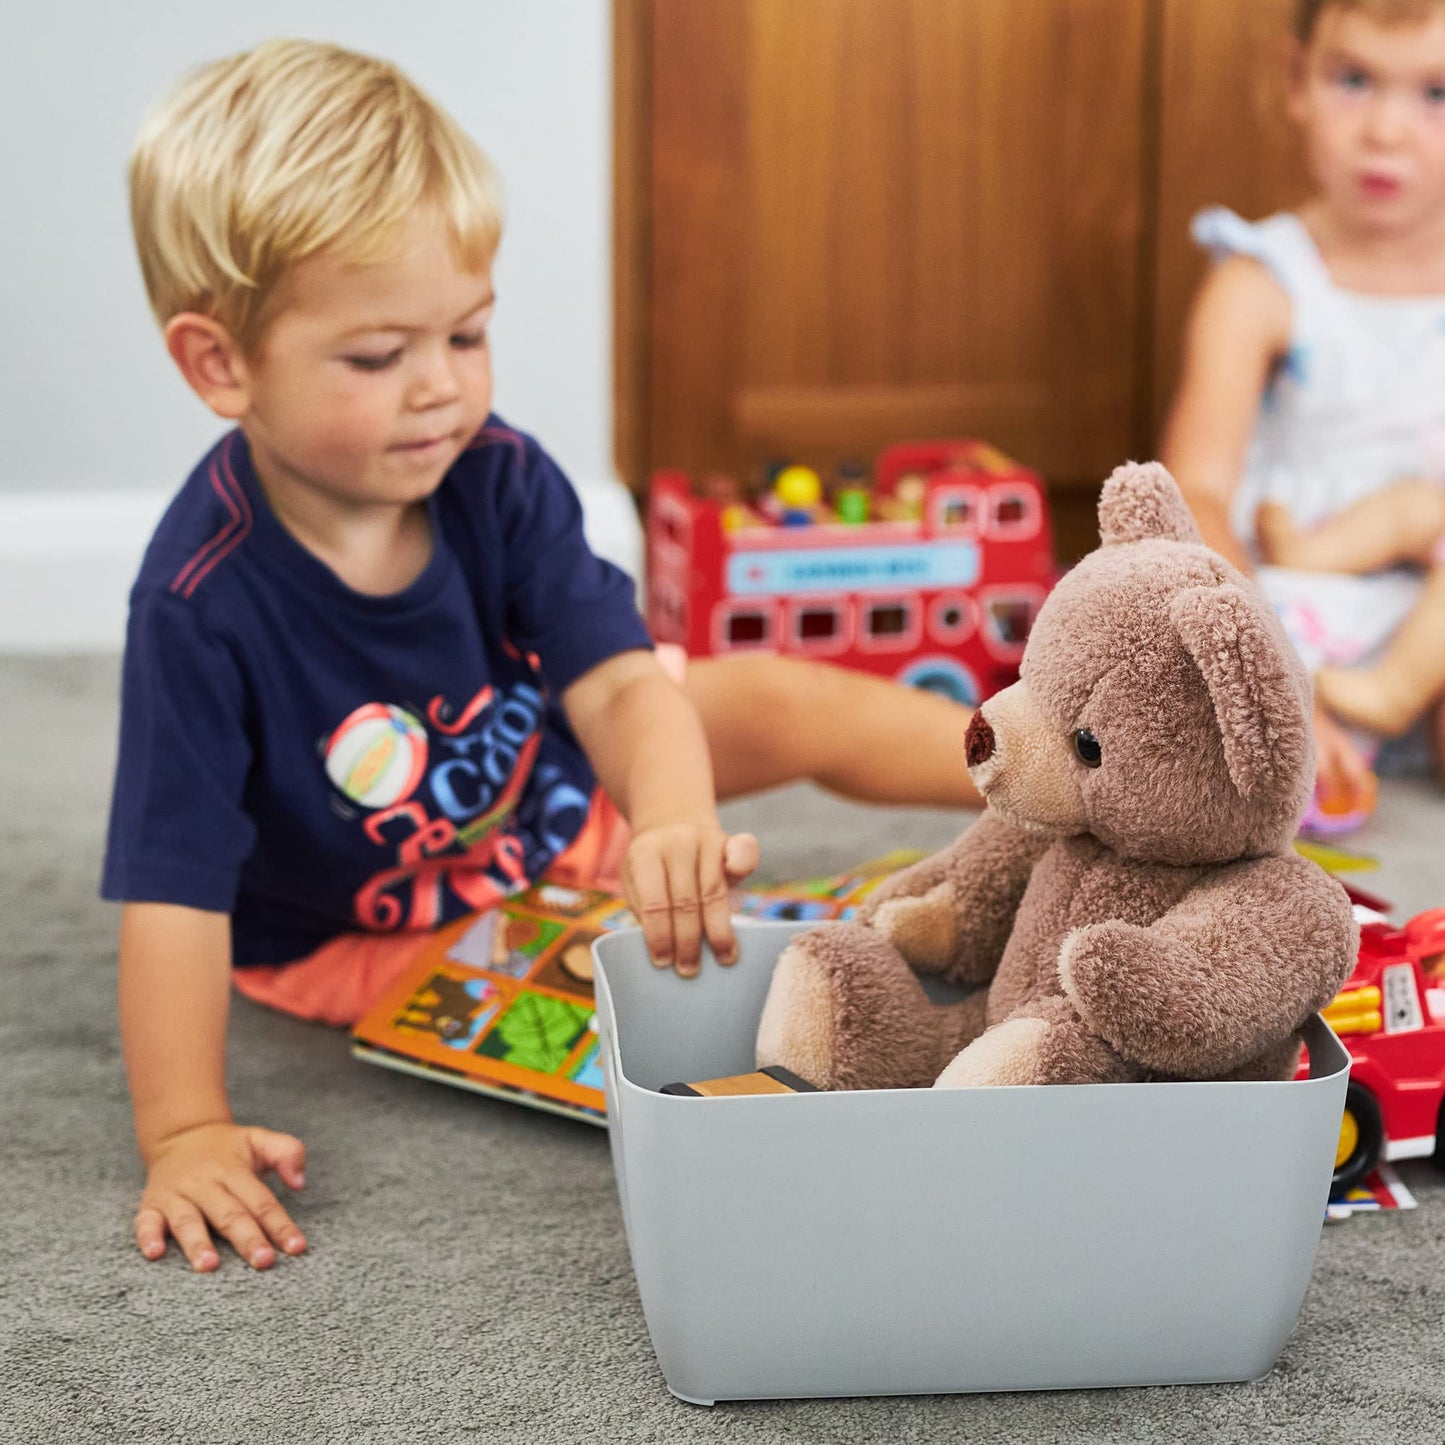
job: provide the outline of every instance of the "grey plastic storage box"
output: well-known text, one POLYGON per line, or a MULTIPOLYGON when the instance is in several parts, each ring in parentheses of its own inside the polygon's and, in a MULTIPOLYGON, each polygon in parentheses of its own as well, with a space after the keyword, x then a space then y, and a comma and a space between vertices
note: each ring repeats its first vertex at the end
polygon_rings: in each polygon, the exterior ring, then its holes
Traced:
POLYGON ((597 994, 612 1151, 626 1229, 647 1324, 669 1390, 693 1404, 728 1399, 1066 1388, 1249 1380, 1267 1373, 1290 1334, 1306 1288, 1324 1215, 1347 1083, 1348 1055, 1318 1017, 1308 1025, 1312 1078, 1288 1083, 1193 1083, 961 1090, 906 1090, 699 1098, 658 1094, 662 1084, 749 1072, 755 1033, 775 959, 803 924, 739 923, 741 960, 728 970, 709 959, 692 980, 651 966, 639 931, 611 933, 596 942, 597 994))

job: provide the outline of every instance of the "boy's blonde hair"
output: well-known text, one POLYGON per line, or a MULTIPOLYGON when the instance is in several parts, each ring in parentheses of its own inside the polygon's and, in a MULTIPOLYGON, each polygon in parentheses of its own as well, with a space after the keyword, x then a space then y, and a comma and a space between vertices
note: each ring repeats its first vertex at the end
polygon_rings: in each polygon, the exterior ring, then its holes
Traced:
POLYGON ((246 350, 255 349, 264 328, 267 304, 290 266, 327 249, 359 264, 391 258, 407 220, 419 206, 435 205, 445 220, 461 266, 480 271, 491 261, 501 236, 501 204, 493 167, 468 136, 394 65, 331 45, 295 40, 275 40, 198 70, 148 116, 132 150, 129 172, 132 225, 150 304, 162 326, 182 311, 197 311, 219 320, 246 350))
POLYGON ((1445 0, 1298 0, 1295 21, 1295 32, 1300 42, 1307 45, 1312 37, 1320 15, 1328 8, 1362 13, 1368 18, 1384 25, 1422 22, 1445 9, 1445 0))

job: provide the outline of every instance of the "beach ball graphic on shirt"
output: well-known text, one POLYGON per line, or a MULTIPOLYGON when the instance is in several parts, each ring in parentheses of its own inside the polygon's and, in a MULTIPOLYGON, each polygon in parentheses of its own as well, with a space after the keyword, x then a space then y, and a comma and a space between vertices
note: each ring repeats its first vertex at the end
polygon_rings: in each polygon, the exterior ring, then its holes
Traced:
POLYGON ((325 746, 325 767, 329 779, 348 798, 364 807, 378 809, 390 806, 410 797, 425 773, 428 751, 426 730, 414 715, 395 705, 369 703, 355 710, 336 728, 325 746))

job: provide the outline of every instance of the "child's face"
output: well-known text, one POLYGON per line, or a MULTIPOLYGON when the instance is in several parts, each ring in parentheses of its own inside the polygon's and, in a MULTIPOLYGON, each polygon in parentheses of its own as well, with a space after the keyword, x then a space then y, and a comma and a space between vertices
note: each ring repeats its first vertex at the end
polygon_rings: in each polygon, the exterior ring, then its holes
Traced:
POLYGON ((489 269, 471 273, 459 267, 444 227, 430 214, 412 220, 396 259, 362 266, 322 255, 298 263, 283 282, 256 356, 247 363, 250 405, 242 420, 259 474, 268 487, 308 492, 310 500, 350 508, 412 504, 430 495, 485 419, 491 407, 492 375, 487 330, 494 302, 489 269))
POLYGON ((1383 25, 1349 9, 1327 8, 1322 12, 1308 46, 1297 54, 1291 109, 1304 134, 1310 164, 1325 201, 1342 222, 1366 230, 1403 233, 1445 221, 1445 12, 1436 11, 1427 22, 1383 25))

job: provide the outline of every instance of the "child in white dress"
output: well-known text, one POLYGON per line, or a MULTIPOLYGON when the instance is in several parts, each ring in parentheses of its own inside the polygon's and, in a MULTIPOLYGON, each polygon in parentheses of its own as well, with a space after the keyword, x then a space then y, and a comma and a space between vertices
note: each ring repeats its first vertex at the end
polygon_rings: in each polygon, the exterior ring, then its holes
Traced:
MULTIPOLYGON (((1298 536, 1404 481, 1445 479, 1445 0, 1299 0, 1289 106, 1302 134, 1317 193, 1299 209, 1252 224, 1221 208, 1196 217, 1193 235, 1217 257, 1189 318, 1183 374, 1162 448, 1210 543, 1242 565, 1254 569, 1312 671, 1375 663, 1421 598, 1421 571, 1405 548, 1368 569, 1304 570, 1270 564, 1256 528, 1260 506, 1274 503, 1275 539, 1298 536)), ((1316 720, 1321 788, 1327 792, 1363 791, 1376 735, 1395 728, 1366 727, 1372 708, 1339 709, 1351 732, 1319 705, 1316 720)), ((1445 668, 1425 703, 1434 709, 1437 740, 1445 733, 1438 704, 1445 668)), ((1353 693, 1372 686, 1364 673, 1353 693)), ((1323 686, 1316 704, 1332 700, 1323 686)))

